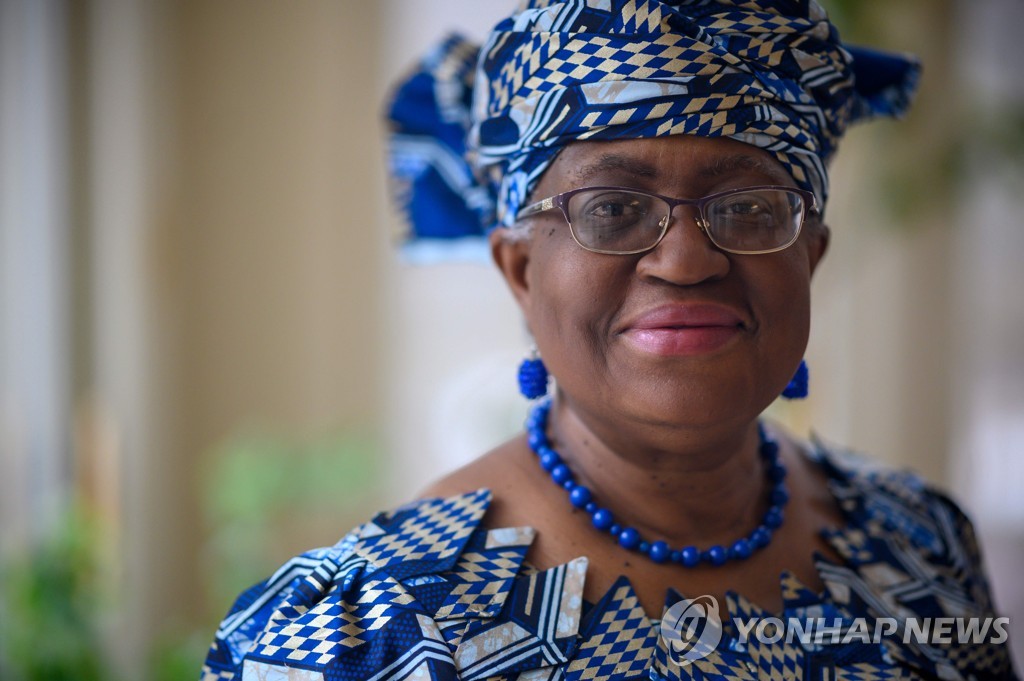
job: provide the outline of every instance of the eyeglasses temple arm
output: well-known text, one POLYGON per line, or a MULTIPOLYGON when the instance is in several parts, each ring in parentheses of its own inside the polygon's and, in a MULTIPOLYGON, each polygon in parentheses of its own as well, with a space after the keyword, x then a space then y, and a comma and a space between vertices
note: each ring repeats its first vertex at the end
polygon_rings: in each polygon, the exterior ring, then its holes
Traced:
POLYGON ((555 207, 554 197, 550 197, 526 207, 520 210, 516 217, 518 219, 522 219, 544 211, 549 210, 555 207))
POLYGON ((818 204, 817 198, 814 194, 810 194, 811 202, 807 209, 807 213, 808 217, 822 217, 822 211, 818 204))

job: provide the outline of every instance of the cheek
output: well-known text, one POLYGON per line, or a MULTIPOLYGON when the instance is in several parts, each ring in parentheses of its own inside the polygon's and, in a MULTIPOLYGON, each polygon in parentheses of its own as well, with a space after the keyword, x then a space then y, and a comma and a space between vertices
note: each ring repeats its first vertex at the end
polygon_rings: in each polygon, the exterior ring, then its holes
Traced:
POLYGON ((572 385, 577 376, 604 376, 607 355, 607 343, 614 314, 621 302, 621 288, 614 283, 618 278, 612 263, 581 250, 574 243, 563 247, 545 249, 532 258, 527 273, 531 294, 527 322, 548 369, 562 385, 572 385))
POLYGON ((808 325, 810 308, 809 279, 804 268, 788 268, 764 283, 757 286, 755 295, 765 309, 770 322, 796 326, 794 332, 808 325))
POLYGON ((797 253, 785 253, 786 257, 766 265, 764 270, 751 277, 753 306, 760 324, 758 349, 762 365, 774 366, 770 373, 778 372, 786 381, 804 354, 810 326, 810 308, 809 269, 806 258, 797 253))

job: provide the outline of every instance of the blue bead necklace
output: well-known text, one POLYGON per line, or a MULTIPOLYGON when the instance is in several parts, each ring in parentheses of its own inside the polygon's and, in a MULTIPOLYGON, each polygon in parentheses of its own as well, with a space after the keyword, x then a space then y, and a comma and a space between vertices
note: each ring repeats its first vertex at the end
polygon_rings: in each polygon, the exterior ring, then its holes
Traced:
POLYGON ((773 533, 783 523, 783 509, 789 498, 785 484, 786 470, 778 456, 778 444, 768 437, 763 428, 759 425, 760 455, 766 468, 766 474, 772 485, 770 504, 760 523, 750 534, 735 541, 729 547, 714 545, 704 549, 691 545, 675 550, 662 540, 651 542, 643 540, 636 528, 622 526, 616 523, 612 513, 595 502, 589 489, 575 481, 572 472, 551 445, 546 434, 546 427, 551 405, 551 400, 544 400, 534 407, 527 420, 528 445, 537 454, 541 467, 550 474, 551 478, 568 492, 570 503, 588 513, 595 528, 610 533, 623 548, 640 552, 658 563, 673 562, 688 568, 695 567, 703 563, 719 566, 731 560, 744 560, 770 543, 773 533))

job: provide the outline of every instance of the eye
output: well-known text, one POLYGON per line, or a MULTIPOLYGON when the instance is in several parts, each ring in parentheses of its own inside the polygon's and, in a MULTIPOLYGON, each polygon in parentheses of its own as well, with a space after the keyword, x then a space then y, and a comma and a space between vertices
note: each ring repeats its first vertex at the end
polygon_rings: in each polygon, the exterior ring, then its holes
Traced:
POLYGON ((781 223, 786 223, 791 212, 789 206, 787 193, 768 190, 750 191, 725 196, 709 205, 709 216, 724 227, 751 229, 773 229, 781 223))
POLYGON ((587 215, 594 218, 617 219, 645 213, 639 201, 634 197, 607 196, 598 198, 587 205, 587 215))
POLYGON ((774 213, 771 207, 760 197, 753 195, 740 195, 735 197, 731 197, 722 203, 721 209, 721 213, 725 216, 737 218, 746 218, 753 219, 764 216, 771 217, 774 213))
POLYGON ((586 195, 580 205, 579 217, 583 220, 592 223, 622 226, 631 224, 645 217, 650 211, 650 199, 642 195, 625 192, 601 192, 586 195))
POLYGON ((572 232, 582 247, 608 253, 630 253, 651 247, 660 237, 664 224, 663 218, 668 214, 668 206, 659 198, 640 191, 612 188, 591 188, 580 191, 571 198, 568 207, 572 232))
POLYGON ((777 188, 753 188, 747 191, 741 191, 717 197, 705 207, 709 235, 716 244, 723 248, 737 252, 753 252, 774 250, 789 244, 799 231, 802 206, 801 196, 794 192, 777 188))
POLYGON ((630 210, 631 206, 621 202, 609 202, 611 201, 593 205, 590 211, 590 215, 595 217, 612 218, 621 217, 630 210))

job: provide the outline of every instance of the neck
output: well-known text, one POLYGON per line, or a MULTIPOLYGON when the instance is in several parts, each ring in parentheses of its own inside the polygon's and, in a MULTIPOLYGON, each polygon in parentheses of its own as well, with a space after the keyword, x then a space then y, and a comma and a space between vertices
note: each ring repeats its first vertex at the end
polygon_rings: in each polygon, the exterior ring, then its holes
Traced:
POLYGON ((578 481, 589 488, 600 505, 612 511, 618 522, 632 526, 653 539, 663 539, 674 545, 719 543, 745 534, 758 525, 765 507, 766 483, 763 463, 758 454, 759 441, 756 421, 723 429, 681 429, 640 424, 625 431, 613 431, 589 418, 577 405, 560 396, 552 410, 549 431, 554 446, 573 471, 578 481))

